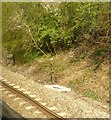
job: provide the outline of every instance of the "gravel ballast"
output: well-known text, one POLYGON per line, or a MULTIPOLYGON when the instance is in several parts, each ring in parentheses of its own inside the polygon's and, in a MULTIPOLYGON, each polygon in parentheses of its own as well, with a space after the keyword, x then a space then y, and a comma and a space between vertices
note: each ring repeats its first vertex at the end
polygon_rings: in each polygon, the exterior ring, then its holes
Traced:
POLYGON ((7 68, 3 68, 3 78, 8 80, 11 83, 15 84, 21 88, 25 89, 25 91, 32 93, 29 95, 35 95, 35 98, 33 99, 38 99, 40 102, 48 108, 53 110, 53 111, 66 118, 109 118, 109 107, 91 99, 86 98, 82 97, 77 97, 79 96, 75 93, 71 91, 69 92, 63 92, 52 90, 51 90, 36 82, 32 79, 22 75, 16 72, 16 73, 6 69, 7 68))

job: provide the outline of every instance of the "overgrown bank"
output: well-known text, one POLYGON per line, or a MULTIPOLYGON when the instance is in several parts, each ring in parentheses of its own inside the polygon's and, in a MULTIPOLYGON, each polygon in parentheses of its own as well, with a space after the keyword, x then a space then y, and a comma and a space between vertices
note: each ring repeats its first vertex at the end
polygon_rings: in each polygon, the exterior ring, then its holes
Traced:
MULTIPOLYGON (((15 66, 11 68, 10 66, 10 70, 11 69, 34 79, 34 81, 38 82, 42 84, 57 84, 69 87, 73 90, 79 94, 83 94, 82 95, 93 99, 104 103, 106 104, 109 103, 109 63, 108 56, 103 59, 103 55, 105 54, 104 49, 98 49, 93 47, 93 49, 88 49, 88 52, 82 51, 84 50, 83 47, 85 46, 82 46, 78 49, 72 49, 66 52, 61 52, 56 55, 52 57, 47 58, 42 56, 41 58, 37 58, 34 60, 28 63, 18 67, 15 66), (95 59, 92 59, 92 54, 94 58, 94 54, 95 55, 95 59), (98 56, 98 51, 100 52, 98 56), (99 60, 98 58, 99 55, 99 60)), ((85 51, 87 49, 86 47, 85 51)))
POLYGON ((44 84, 57 84, 64 85, 70 87, 75 91, 83 95, 108 104, 109 100, 108 96, 109 94, 109 81, 108 77, 109 67, 109 55, 111 47, 109 41, 110 34, 109 29, 110 17, 109 3, 96 2, 94 3, 76 3, 72 2, 56 3, 20 3, 15 2, 11 3, 2 3, 3 8, 2 12, 3 24, 2 36, 3 42, 3 51, 4 65, 6 62, 6 55, 5 51, 9 47, 14 54, 15 60, 15 66, 9 69, 12 69, 35 79, 35 81, 44 84))

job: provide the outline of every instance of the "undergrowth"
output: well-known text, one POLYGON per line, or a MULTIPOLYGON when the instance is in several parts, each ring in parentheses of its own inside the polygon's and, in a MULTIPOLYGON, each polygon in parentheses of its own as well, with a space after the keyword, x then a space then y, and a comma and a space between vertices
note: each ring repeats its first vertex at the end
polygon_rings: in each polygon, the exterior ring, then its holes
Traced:
POLYGON ((27 56, 27 64, 26 64, 24 69, 21 67, 21 73, 25 68, 25 70, 28 71, 28 72, 28 75, 35 77, 35 81, 38 82, 40 82, 42 84, 58 84, 69 87, 74 91, 81 94, 86 97, 102 102, 107 103, 108 97, 107 98, 108 90, 110 90, 105 88, 108 88, 108 80, 106 76, 108 76, 107 71, 107 64, 102 60, 102 56, 107 52, 107 50, 102 48, 101 49, 96 47, 94 50, 90 49, 88 55, 81 49, 81 52, 77 49, 75 52, 73 48, 73 50, 69 50, 69 52, 62 52, 54 56, 53 56, 50 54, 49 53, 47 58, 44 56, 39 54, 34 54, 27 56), (96 72, 94 68, 98 65, 99 65, 98 70, 97 68, 96 72), (99 88, 99 87, 102 87, 101 92, 99 88), (78 54, 76 51, 78 51, 79 51, 78 54), (103 67, 101 66, 102 64, 103 66, 103 67), (29 71, 28 70, 30 69, 30 71, 29 71))

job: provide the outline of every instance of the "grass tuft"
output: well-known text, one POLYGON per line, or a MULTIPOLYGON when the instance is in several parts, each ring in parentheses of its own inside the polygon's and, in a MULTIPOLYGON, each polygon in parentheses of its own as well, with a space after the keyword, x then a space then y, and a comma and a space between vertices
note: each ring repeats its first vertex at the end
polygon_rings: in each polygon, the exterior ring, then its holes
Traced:
POLYGON ((98 94, 89 89, 84 92, 85 97, 89 97, 95 100, 100 101, 100 98, 98 94))

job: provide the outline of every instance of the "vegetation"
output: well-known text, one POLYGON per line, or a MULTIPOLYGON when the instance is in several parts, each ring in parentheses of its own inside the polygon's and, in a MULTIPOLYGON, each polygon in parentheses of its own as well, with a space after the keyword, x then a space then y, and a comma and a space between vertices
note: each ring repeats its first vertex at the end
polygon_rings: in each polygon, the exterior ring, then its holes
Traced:
MULTIPOLYGON (((47 53, 50 53, 52 55, 56 54, 58 50, 66 50, 72 47, 76 47, 84 42, 88 45, 92 46, 92 45, 104 43, 103 44, 107 45, 105 44, 108 42, 109 32, 109 14, 110 16, 109 9, 109 3, 75 3, 71 2, 61 3, 33 3, 35 2, 29 3, 10 3, 4 2, 6 3, 2 3, 3 21, 2 26, 3 24, 3 48, 10 47, 17 57, 16 53, 17 54, 21 55, 16 59, 23 59, 20 61, 28 62, 30 58, 31 59, 34 59, 36 55, 35 54, 43 55, 43 54, 47 56, 47 53), (28 57, 30 56, 35 56, 33 57, 28 57)), ((97 53, 93 53, 96 55, 101 54, 98 50, 97 53)))
POLYGON ((2 35, 3 55, 5 59, 5 54, 6 48, 11 48, 11 51, 14 53, 16 65, 21 64, 26 64, 19 70, 23 73, 27 72, 29 75, 36 76, 36 81, 44 83, 44 84, 53 82, 54 83, 62 84, 71 88, 80 93, 82 92, 83 95, 98 100, 102 100, 106 102, 108 99, 108 63, 109 57, 108 57, 111 47, 109 40, 110 34, 109 26, 110 28, 110 20, 109 16, 111 16, 111 12, 109 9, 109 4, 111 3, 105 2, 63 2, 59 3, 37 2, 2 2, 2 35), (101 86, 101 92, 100 90, 98 86, 101 86), (49 59, 53 56, 53 60, 49 59), (32 70, 28 70, 32 68, 32 70))

